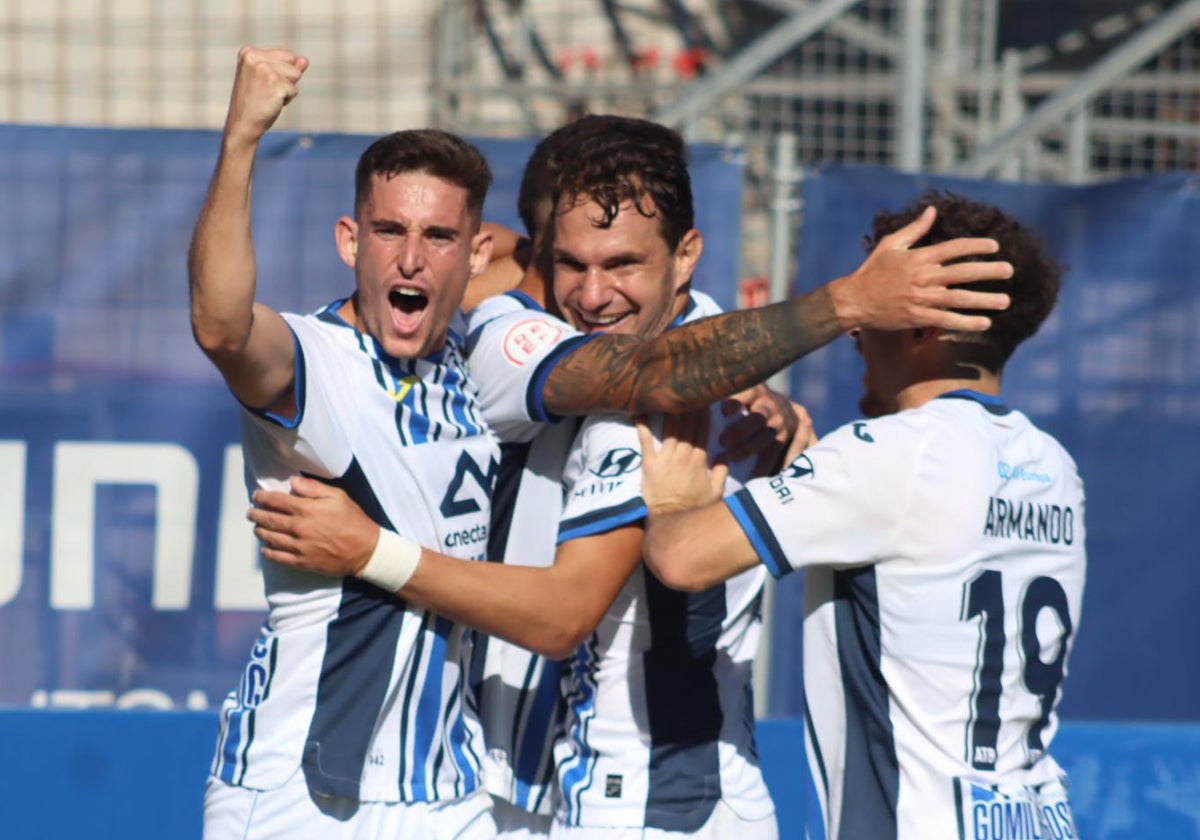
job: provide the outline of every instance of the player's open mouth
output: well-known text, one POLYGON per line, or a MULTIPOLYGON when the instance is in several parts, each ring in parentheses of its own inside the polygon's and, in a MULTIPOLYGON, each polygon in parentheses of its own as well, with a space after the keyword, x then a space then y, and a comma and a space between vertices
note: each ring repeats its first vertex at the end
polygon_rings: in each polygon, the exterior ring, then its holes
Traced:
POLYGON ((388 301, 392 308, 393 318, 398 328, 403 331, 409 331, 415 328, 420 322, 429 302, 428 297, 418 289, 407 287, 397 287, 388 292, 388 301))

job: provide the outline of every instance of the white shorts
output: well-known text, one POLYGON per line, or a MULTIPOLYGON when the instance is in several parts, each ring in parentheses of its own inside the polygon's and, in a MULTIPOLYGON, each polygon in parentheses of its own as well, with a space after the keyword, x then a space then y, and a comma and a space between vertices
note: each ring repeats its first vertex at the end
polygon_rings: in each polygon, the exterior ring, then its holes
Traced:
POLYGON ((553 817, 548 815, 535 814, 517 806, 502 797, 492 795, 493 815, 499 838, 503 840, 545 840, 549 838, 553 817))
POLYGON ((693 832, 679 832, 653 828, 623 827, 567 826, 556 821, 551 829, 550 840, 680 840, 684 837, 706 840, 779 840, 777 821, 774 814, 755 820, 742 819, 723 801, 718 801, 710 818, 701 828, 693 832))
POLYGON ((312 797, 302 773, 297 772, 290 781, 278 789, 262 791, 233 786, 209 776, 205 794, 203 840, 273 840, 277 838, 319 838, 325 840, 495 840, 496 830, 491 814, 491 798, 483 789, 461 799, 426 803, 403 803, 361 802, 337 797, 312 797))

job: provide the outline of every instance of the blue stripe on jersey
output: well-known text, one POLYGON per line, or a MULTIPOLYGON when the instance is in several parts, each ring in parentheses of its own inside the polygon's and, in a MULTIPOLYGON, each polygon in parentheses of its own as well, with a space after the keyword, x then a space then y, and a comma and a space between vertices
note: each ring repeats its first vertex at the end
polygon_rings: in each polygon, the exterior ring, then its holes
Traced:
MULTIPOLYGON (((531 655, 531 668, 535 667, 537 660, 541 659, 542 669, 533 697, 533 702, 526 718, 523 736, 518 743, 514 732, 513 744, 519 743, 518 754, 514 763, 517 786, 517 805, 533 812, 541 805, 541 800, 549 792, 552 775, 546 748, 548 740, 546 733, 558 728, 562 722, 564 707, 561 696, 561 683, 562 665, 559 661, 531 655), (536 801, 531 801, 531 788, 535 786, 540 787, 540 792, 536 801)), ((522 717, 518 714, 514 723, 514 730, 522 717)))
POLYGON ((460 371, 451 367, 447 367, 443 386, 450 397, 450 410, 443 412, 449 417, 453 417, 460 429, 465 429, 466 436, 472 436, 480 433, 481 429, 473 423, 467 413, 468 399, 462 389, 464 378, 460 371))
POLYGON ((826 836, 825 812, 828 807, 828 778, 824 760, 812 721, 812 716, 805 697, 803 703, 803 719, 808 738, 806 743, 811 743, 811 760, 809 764, 808 783, 805 788, 805 823, 807 840, 825 840, 826 836), (818 772, 812 773, 812 763, 816 764, 818 772), (818 777, 821 786, 818 790, 818 777))
POLYGON ((433 627, 433 637, 429 652, 425 659, 428 665, 418 699, 415 720, 415 731, 411 740, 413 747, 412 787, 414 796, 419 802, 429 798, 426 776, 426 766, 428 758, 440 746, 434 742, 438 729, 438 717, 441 700, 447 638, 453 627, 453 623, 443 617, 435 617, 433 627))
POLYGON ((501 562, 507 550, 507 545, 518 494, 524 469, 528 459, 531 447, 530 443, 500 443, 500 460, 492 498, 491 515, 488 539, 487 558, 492 561, 501 562))
POLYGON ((999 395, 986 394, 969 389, 959 389, 939 395, 938 399, 962 399, 976 402, 990 413, 1000 416, 1010 413, 1010 410, 999 395))
POLYGON ((844 771, 839 836, 846 838, 870 837, 874 840, 890 840, 898 836, 897 815, 899 771, 889 710, 887 687, 881 672, 880 616, 875 569, 872 565, 854 569, 841 570, 834 572, 834 602, 837 645, 845 698, 846 734, 844 771))
POLYGON ((644 500, 639 496, 618 505, 564 520, 559 524, 558 544, 574 539, 599 533, 603 533, 645 519, 647 512, 644 500))
MULTIPOLYGON (((445 711, 444 728, 449 733, 451 746, 454 752, 457 774, 461 782, 456 785, 455 796, 460 797, 474 790, 478 784, 475 772, 473 768, 479 766, 481 759, 471 748, 470 739, 467 733, 460 694, 460 682, 451 692, 445 711)), ((465 636, 469 631, 457 625, 452 628, 452 632, 459 632, 465 636)), ((465 643, 465 639, 460 639, 460 643, 465 643)))
POLYGON ((598 337, 600 332, 568 338, 555 347, 539 364, 531 381, 526 396, 526 410, 532 421, 551 422, 562 419, 549 413, 544 404, 543 400, 545 384, 551 372, 561 359, 581 345, 598 337))
POLYGON ((591 787, 596 753, 589 745, 588 729, 591 721, 596 715, 595 703, 597 690, 595 672, 597 636, 594 632, 591 637, 579 646, 569 663, 573 688, 566 700, 567 705, 574 711, 574 722, 568 735, 573 747, 574 756, 565 759, 558 773, 561 794, 566 808, 566 825, 580 825, 581 795, 591 787))
MULTIPOLYGON (((403 600, 353 578, 345 578, 337 616, 328 624, 326 650, 317 687, 316 706, 308 734, 302 764, 310 788, 317 793, 357 799, 367 750, 385 697, 394 663, 395 650, 405 612, 403 600)), ((355 458, 343 476, 327 483, 343 488, 380 527, 394 529, 355 458)))
POLYGON ((759 558, 774 577, 778 578, 794 570, 787 560, 784 552, 749 491, 743 488, 728 497, 724 500, 739 525, 745 533, 759 558))
POLYGON ((718 746, 723 717, 714 669, 717 658, 717 645, 726 611, 724 583, 700 592, 689 593, 669 589, 651 575, 645 575, 645 588, 652 646, 643 654, 648 725, 651 744, 645 826, 670 831, 691 832, 706 824, 722 794, 718 746))

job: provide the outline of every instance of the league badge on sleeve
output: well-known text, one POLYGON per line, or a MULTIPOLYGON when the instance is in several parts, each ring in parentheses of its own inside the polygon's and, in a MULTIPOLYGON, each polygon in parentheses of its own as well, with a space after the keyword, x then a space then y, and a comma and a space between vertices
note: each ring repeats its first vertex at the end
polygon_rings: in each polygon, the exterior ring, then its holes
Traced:
POLYGON ((516 367, 524 366, 544 348, 558 342, 564 332, 561 328, 545 320, 539 319, 528 319, 512 326, 504 336, 503 345, 505 358, 516 367))

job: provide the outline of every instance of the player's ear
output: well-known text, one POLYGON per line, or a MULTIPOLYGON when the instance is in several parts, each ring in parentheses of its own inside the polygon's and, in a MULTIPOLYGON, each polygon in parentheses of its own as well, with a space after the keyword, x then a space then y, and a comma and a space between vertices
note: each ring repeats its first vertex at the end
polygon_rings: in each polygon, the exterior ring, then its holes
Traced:
POLYGON ((475 278, 482 274, 491 261, 494 243, 492 233, 487 227, 483 227, 471 239, 471 251, 469 260, 470 268, 470 277, 475 278))
POLYGON ((335 225, 335 238, 339 255, 345 264, 352 268, 356 267, 357 251, 357 241, 358 227, 356 222, 348 216, 341 216, 335 225))
POLYGON ((699 230, 692 228, 685 233, 676 247, 674 256, 675 266, 675 284, 677 289, 690 281, 703 249, 703 237, 699 230))

